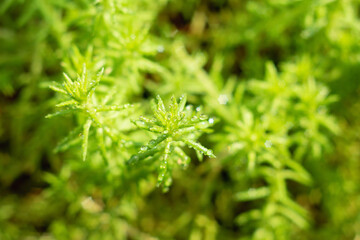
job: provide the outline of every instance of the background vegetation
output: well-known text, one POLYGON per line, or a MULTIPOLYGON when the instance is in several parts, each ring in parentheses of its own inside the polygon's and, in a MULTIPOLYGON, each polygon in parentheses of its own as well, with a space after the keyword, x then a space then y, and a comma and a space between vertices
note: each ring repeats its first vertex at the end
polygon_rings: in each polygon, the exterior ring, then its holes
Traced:
POLYGON ((240 0, 188 0, 184 1, 166 0, 96 0, 3 0, 0 6, 0 239, 205 239, 360 239, 360 120, 359 82, 360 68, 360 2, 356 0, 240 0))

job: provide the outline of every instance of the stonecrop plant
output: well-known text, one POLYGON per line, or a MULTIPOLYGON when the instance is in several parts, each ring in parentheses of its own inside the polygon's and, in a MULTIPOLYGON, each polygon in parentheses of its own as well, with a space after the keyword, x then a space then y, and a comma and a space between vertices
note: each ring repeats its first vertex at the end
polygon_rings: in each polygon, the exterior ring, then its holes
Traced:
POLYGON ((67 114, 82 114, 83 119, 79 120, 80 126, 70 132, 68 136, 63 139, 55 149, 55 152, 62 151, 81 141, 82 143, 82 158, 85 162, 87 156, 88 142, 90 129, 92 125, 95 130, 97 142, 100 151, 105 160, 107 160, 106 154, 105 137, 109 138, 116 143, 121 139, 126 138, 119 132, 116 133, 107 126, 106 125, 106 117, 101 115, 104 112, 108 112, 112 111, 116 112, 121 111, 128 111, 135 106, 129 104, 121 105, 106 105, 109 99, 109 95, 103 99, 97 99, 94 93, 101 80, 104 70, 103 68, 96 77, 89 73, 88 74, 85 63, 80 77, 79 74, 74 82, 65 72, 64 74, 65 80, 62 85, 56 84, 49 85, 51 89, 65 96, 64 101, 55 106, 63 109, 46 116, 47 118, 51 118, 55 116, 67 114))
POLYGON ((132 156, 127 163, 132 164, 139 164, 139 162, 150 156, 153 160, 160 159, 159 169, 158 184, 164 184, 165 189, 171 185, 171 171, 174 166, 179 165, 183 167, 187 167, 190 161, 190 157, 181 148, 187 146, 196 150, 199 160, 202 160, 204 155, 211 157, 215 157, 212 150, 206 148, 196 141, 202 132, 209 132, 209 127, 214 124, 214 119, 200 113, 201 108, 198 106, 194 112, 193 106, 185 106, 186 102, 186 94, 180 98, 179 104, 173 95, 171 98, 171 102, 167 110, 159 94, 155 100, 151 101, 151 108, 155 117, 151 119, 142 116, 139 120, 133 121, 136 126, 142 129, 155 133, 157 137, 151 140, 145 145, 141 147, 140 152, 132 156))
POLYGON ((34 239, 47 240, 82 240, 115 239, 144 240, 167 239, 212 240, 218 239, 265 240, 313 239, 346 240, 360 239, 360 174, 359 101, 360 85, 358 80, 360 65, 360 2, 355 0, 262 0, 256 1, 208 0, 204 1, 146 0, 38 0, 34 1, 4 0, 0 5, 0 240, 34 239))

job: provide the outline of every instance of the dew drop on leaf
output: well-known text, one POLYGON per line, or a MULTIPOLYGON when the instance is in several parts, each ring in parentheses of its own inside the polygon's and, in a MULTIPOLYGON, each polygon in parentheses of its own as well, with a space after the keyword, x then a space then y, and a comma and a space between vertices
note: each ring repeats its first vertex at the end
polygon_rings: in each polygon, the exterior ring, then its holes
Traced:
POLYGON ((270 140, 266 140, 264 145, 265 145, 266 148, 271 148, 272 146, 272 142, 270 140))
POLYGON ((197 118, 199 117, 195 116, 190 120, 195 121, 199 119, 197 118))
POLYGON ((223 105, 227 104, 229 99, 228 99, 227 95, 223 94, 221 94, 220 96, 219 94, 218 101, 219 103, 223 105))
POLYGON ((199 119, 202 120, 206 120, 207 118, 207 116, 205 115, 200 115, 199 119))
POLYGON ((137 162, 139 160, 139 156, 136 155, 131 158, 131 159, 133 162, 137 162))
POLYGON ((160 45, 157 47, 157 52, 160 53, 164 52, 165 48, 164 50, 164 46, 160 45))

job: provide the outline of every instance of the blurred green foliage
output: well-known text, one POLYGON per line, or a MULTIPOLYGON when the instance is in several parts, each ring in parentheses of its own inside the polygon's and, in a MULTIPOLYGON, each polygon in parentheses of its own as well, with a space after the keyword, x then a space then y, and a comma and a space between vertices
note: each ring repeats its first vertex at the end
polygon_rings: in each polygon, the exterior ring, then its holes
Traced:
POLYGON ((188 239, 192 240, 237 239, 360 239, 360 103, 359 99, 360 51, 360 2, 356 0, 188 0, 184 1, 76 0, 3 0, 0 6, 0 239, 188 239))

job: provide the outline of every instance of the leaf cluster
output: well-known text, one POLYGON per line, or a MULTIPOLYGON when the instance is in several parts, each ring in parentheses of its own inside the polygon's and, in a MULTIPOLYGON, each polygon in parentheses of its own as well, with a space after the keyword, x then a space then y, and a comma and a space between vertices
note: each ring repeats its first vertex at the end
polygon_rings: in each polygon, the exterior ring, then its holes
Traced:
POLYGON ((70 147, 80 141, 82 142, 82 158, 85 162, 87 156, 88 146, 88 140, 91 126, 94 125, 95 130, 97 137, 96 137, 99 148, 105 160, 107 160, 106 153, 106 147, 104 142, 104 138, 107 137, 117 144, 122 136, 114 134, 104 122, 102 115, 103 112, 117 111, 128 112, 135 106, 129 104, 121 105, 107 105, 106 99, 100 103, 99 102, 94 95, 95 89, 99 85, 104 69, 101 70, 97 75, 95 79, 91 79, 92 75, 88 75, 87 72, 86 65, 84 64, 81 76, 78 75, 76 80, 72 81, 68 75, 64 73, 65 81, 61 86, 55 83, 49 86, 51 89, 65 96, 65 100, 55 106, 62 109, 45 117, 50 118, 55 116, 67 114, 80 114, 84 115, 84 119, 81 121, 80 126, 70 132, 70 134, 62 140, 56 148, 55 152, 67 150, 70 147))
POLYGON ((185 106, 186 102, 186 95, 180 97, 179 104, 173 95, 171 102, 167 110, 161 98, 158 94, 156 99, 151 102, 151 108, 155 118, 140 117, 139 120, 133 121, 136 126, 142 129, 155 133, 157 137, 148 142, 146 145, 142 146, 140 152, 132 156, 127 163, 132 164, 136 164, 149 156, 156 159, 160 157, 158 184, 164 183, 165 189, 171 185, 171 171, 175 164, 185 167, 190 163, 190 157, 181 148, 187 146, 196 150, 197 155, 202 161, 202 155, 206 155, 210 157, 215 157, 211 149, 207 149, 195 140, 204 132, 209 132, 209 127, 213 125, 214 119, 200 113, 200 107, 197 107, 195 111, 191 105, 185 106))
POLYGON ((354 0, 292 1, 288 0, 230 1, 217 0, 203 1, 99 0, 55 0, 43 1, 6 0, 0 3, 0 184, 0 239, 207 239, 356 239, 359 235, 359 150, 359 58, 359 2, 354 0))

